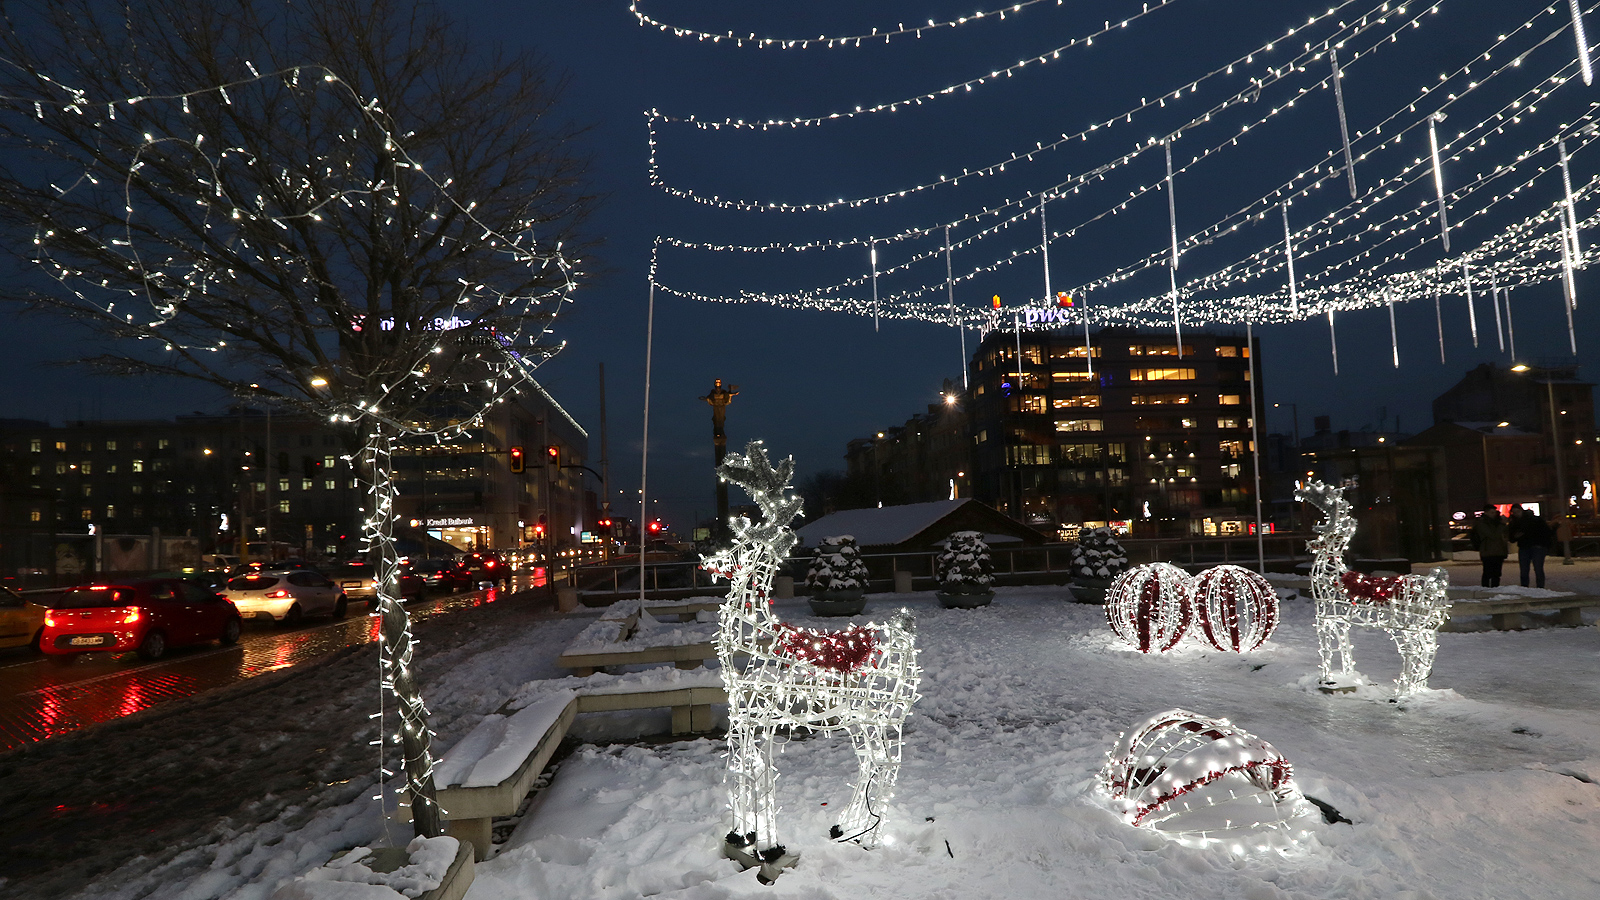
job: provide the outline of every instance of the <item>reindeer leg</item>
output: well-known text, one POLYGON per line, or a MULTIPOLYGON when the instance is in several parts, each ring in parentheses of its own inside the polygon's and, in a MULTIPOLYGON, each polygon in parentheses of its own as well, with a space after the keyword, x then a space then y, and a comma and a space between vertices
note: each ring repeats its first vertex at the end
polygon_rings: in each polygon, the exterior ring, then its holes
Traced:
POLYGON ((1319 686, 1322 691, 1330 693, 1352 691, 1355 687, 1348 682, 1357 674, 1354 666, 1353 649, 1349 636, 1351 624, 1338 601, 1321 600, 1317 602, 1316 630, 1318 638, 1320 663, 1319 686), (1333 669, 1336 656, 1339 664, 1337 672, 1333 669))
POLYGON ((901 736, 899 724, 864 723, 851 729, 851 737, 859 760, 859 771, 852 798, 839 823, 831 828, 830 835, 834 840, 857 840, 869 849, 877 845, 879 830, 887 816, 889 802, 892 797, 899 766, 901 736))
POLYGON ((1402 697, 1426 688, 1436 654, 1438 641, 1436 630, 1429 628, 1392 629, 1391 635, 1401 654, 1403 663, 1402 672, 1396 683, 1396 696, 1402 697))

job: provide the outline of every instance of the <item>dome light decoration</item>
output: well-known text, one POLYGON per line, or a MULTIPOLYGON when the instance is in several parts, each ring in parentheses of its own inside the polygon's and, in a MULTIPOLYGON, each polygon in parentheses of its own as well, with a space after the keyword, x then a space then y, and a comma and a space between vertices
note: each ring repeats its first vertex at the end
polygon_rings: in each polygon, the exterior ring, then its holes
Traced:
POLYGON ((1128 825, 1152 830, 1194 847, 1221 845, 1237 852, 1291 844, 1308 832, 1299 821, 1314 809, 1294 784, 1292 766, 1270 743, 1231 724, 1228 720, 1204 717, 1178 708, 1153 715, 1121 736, 1098 775, 1099 786, 1128 825))
POLYGON ((1240 653, 1256 649, 1272 635, 1279 622, 1279 604, 1275 589, 1262 575, 1235 565, 1221 565, 1203 571, 1194 580, 1193 602, 1200 630, 1207 642, 1218 650, 1240 653))
POLYGON ((1395 683, 1396 695, 1402 697, 1426 688, 1438 645, 1437 630, 1449 618, 1448 579, 1443 568, 1435 568, 1427 575, 1409 575, 1381 578, 1348 571, 1342 557, 1357 527, 1341 488, 1311 480, 1297 488, 1294 499, 1316 506, 1325 516, 1315 528, 1318 537, 1307 543, 1314 560, 1311 574, 1320 657, 1319 685, 1324 692, 1351 691, 1360 683, 1349 635, 1352 625, 1387 630, 1403 658, 1403 671, 1395 683))
POLYGON ((1182 640, 1194 617, 1194 579, 1182 569, 1169 563, 1157 562, 1134 567, 1116 577, 1107 591, 1105 613, 1114 633, 1129 645, 1143 653, 1164 653, 1174 648, 1182 640))
POLYGON ((702 559, 705 569, 731 582, 719 613, 718 652, 723 682, 729 696, 728 769, 730 828, 724 840, 724 854, 748 867, 760 867, 757 878, 768 885, 800 858, 778 841, 775 749, 791 729, 850 734, 860 766, 853 794, 830 837, 875 847, 888 816, 902 752, 902 727, 918 695, 920 674, 915 643, 915 619, 904 608, 888 620, 831 633, 798 628, 779 621, 770 606, 772 579, 797 539, 789 524, 801 509, 801 500, 790 493, 793 457, 772 466, 760 441, 750 442, 744 455, 729 454, 716 471, 724 481, 744 487, 763 514, 759 525, 739 516, 730 521, 735 540, 728 548, 702 559))

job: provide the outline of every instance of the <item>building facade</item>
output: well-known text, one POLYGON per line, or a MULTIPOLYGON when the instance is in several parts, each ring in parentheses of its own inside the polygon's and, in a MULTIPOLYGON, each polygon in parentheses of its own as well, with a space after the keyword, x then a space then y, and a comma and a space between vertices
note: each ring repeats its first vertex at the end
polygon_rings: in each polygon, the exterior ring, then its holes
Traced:
POLYGON ((1562 511, 1585 520, 1596 516, 1597 456, 1594 451, 1595 427, 1593 384, 1579 379, 1577 365, 1515 366, 1506 369, 1488 362, 1475 368, 1433 402, 1434 425, 1406 443, 1441 447, 1445 455, 1449 481, 1448 505, 1452 513, 1470 518, 1487 504, 1537 505, 1542 512, 1562 511))
MULTIPOLYGON (((360 552, 362 514, 367 492, 352 461, 359 454, 355 430, 312 416, 272 414, 263 409, 238 408, 221 414, 194 413, 170 420, 72 421, 59 425, 29 420, 0 420, 0 564, 6 572, 56 570, 84 564, 88 535, 190 537, 201 552, 239 554, 241 534, 251 558, 301 556, 343 558, 360 552)), ((536 384, 517 402, 498 405, 486 424, 451 443, 403 442, 394 455, 400 525, 424 529, 459 548, 509 548, 538 543, 541 516, 548 549, 573 547, 594 517, 594 479, 587 475, 587 436, 581 426, 536 384), (510 448, 522 447, 526 466, 520 474, 511 472, 510 448)))
POLYGON ((906 504, 969 497, 972 441, 967 405, 959 386, 945 381, 941 402, 927 405, 926 412, 912 416, 904 424, 888 428, 875 437, 853 439, 847 444, 845 490, 854 502, 840 508, 906 504))
POLYGON ((1070 539, 1079 527, 1108 524, 1142 534, 1246 534, 1254 520, 1251 390, 1263 409, 1262 384, 1251 376, 1252 358, 1260 353, 1239 334, 1185 332, 1181 354, 1172 333, 1110 327, 1090 336, 1050 331, 989 332, 972 358, 970 373, 973 496, 1034 527, 1070 539))

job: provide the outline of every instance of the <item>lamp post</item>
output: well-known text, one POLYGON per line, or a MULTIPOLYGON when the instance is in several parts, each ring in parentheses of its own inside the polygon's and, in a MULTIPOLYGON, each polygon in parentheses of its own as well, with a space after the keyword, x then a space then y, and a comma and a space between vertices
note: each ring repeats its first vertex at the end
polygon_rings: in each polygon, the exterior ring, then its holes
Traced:
MULTIPOLYGON (((1568 504, 1564 481, 1564 470, 1561 453, 1561 442, 1559 432, 1559 422, 1553 392, 1554 374, 1546 368, 1544 378, 1547 390, 1547 399, 1551 428, 1552 451, 1555 474, 1555 502, 1562 520, 1568 517, 1568 504)), ((1574 565, 1569 540, 1563 541, 1563 565, 1574 565)), ((1528 365, 1520 363, 1511 367, 1511 371, 1520 373, 1531 371, 1528 365)))
POLYGON ((881 495, 881 466, 879 458, 879 446, 885 436, 884 432, 877 432, 873 445, 875 502, 879 509, 883 506, 881 495))

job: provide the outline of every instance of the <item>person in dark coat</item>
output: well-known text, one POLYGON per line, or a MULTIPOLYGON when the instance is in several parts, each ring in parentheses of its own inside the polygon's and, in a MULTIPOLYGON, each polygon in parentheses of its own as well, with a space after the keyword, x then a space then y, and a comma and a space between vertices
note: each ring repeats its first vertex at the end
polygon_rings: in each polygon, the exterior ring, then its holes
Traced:
POLYGON ((1553 531, 1545 520, 1531 509, 1523 508, 1513 530, 1518 549, 1521 587, 1529 587, 1530 566, 1536 576, 1536 588, 1545 588, 1544 560, 1554 541, 1553 531))
POLYGON ((1509 554, 1510 543, 1507 522, 1494 505, 1486 505, 1482 514, 1474 525, 1471 534, 1471 544, 1479 552, 1482 565, 1482 587, 1499 587, 1504 561, 1509 554))

